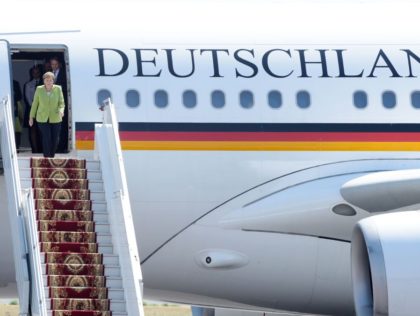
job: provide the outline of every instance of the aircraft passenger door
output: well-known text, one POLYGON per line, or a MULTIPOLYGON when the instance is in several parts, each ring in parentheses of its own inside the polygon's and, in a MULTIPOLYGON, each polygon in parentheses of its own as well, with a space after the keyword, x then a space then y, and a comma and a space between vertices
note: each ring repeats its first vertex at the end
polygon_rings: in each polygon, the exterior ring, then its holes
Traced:
POLYGON ((5 40, 0 40, 0 101, 8 95, 12 98, 12 92, 11 81, 12 83, 11 74, 11 65, 10 50, 9 43, 5 40))

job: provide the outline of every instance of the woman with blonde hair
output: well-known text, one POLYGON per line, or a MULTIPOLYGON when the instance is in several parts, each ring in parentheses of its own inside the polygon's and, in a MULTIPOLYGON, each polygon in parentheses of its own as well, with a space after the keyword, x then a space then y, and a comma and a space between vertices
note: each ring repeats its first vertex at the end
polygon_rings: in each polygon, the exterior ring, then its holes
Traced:
POLYGON ((44 85, 37 87, 35 93, 29 117, 29 126, 32 126, 34 122, 33 119, 35 118, 41 133, 43 148, 43 156, 53 158, 57 148, 62 120, 64 113, 65 104, 64 103, 64 99, 61 87, 58 85, 54 85, 54 74, 51 72, 46 72, 43 76, 44 85))

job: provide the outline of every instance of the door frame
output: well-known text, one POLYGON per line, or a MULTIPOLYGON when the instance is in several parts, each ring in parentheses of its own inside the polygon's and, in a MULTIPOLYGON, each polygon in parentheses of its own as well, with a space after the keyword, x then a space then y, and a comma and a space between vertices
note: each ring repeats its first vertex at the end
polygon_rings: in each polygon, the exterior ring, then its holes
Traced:
MULTIPOLYGON (((23 52, 26 53, 40 53, 53 54, 54 52, 58 53, 63 54, 64 68, 66 77, 67 89, 67 104, 64 106, 68 107, 68 118, 66 127, 68 131, 68 139, 67 148, 69 152, 73 150, 73 140, 72 109, 71 86, 71 81, 69 59, 69 50, 67 45, 63 44, 16 44, 10 43, 10 68, 12 71, 13 57, 12 59, 13 53, 23 52)), ((12 76, 12 73, 9 75, 12 76)), ((64 128, 64 125, 61 127, 64 128)))
POLYGON ((0 98, 5 98, 8 94, 12 100, 12 75, 11 50, 10 43, 4 39, 0 39, 0 98), (7 56, 3 56, 4 53, 7 56))

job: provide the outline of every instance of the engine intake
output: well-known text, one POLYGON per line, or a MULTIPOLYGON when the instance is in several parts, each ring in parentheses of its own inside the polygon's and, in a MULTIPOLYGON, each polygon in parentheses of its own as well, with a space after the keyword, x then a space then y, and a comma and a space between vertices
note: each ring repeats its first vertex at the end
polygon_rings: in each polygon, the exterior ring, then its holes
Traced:
POLYGON ((353 232, 351 253, 353 292, 356 314, 360 316, 383 315, 418 315, 420 310, 420 301, 419 297, 420 291, 420 212, 416 211, 386 214, 369 217, 359 222, 353 232))

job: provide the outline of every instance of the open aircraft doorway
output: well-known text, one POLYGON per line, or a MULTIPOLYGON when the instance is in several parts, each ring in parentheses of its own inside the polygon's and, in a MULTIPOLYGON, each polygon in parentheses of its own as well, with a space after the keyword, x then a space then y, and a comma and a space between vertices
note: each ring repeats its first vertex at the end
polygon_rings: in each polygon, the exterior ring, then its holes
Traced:
POLYGON ((68 153, 72 147, 71 130, 72 126, 71 111, 71 95, 68 51, 66 46, 62 45, 35 45, 11 45, 11 58, 14 95, 15 101, 20 98, 22 109, 17 108, 19 103, 15 102, 15 113, 18 122, 15 124, 16 130, 18 152, 23 152, 42 153, 42 148, 40 134, 37 128, 29 128, 28 123, 30 109, 35 87, 43 84, 42 76, 45 72, 53 70, 51 64, 53 63, 58 64, 59 70, 55 84, 61 85, 65 103, 65 111, 61 128, 57 153, 68 153))

